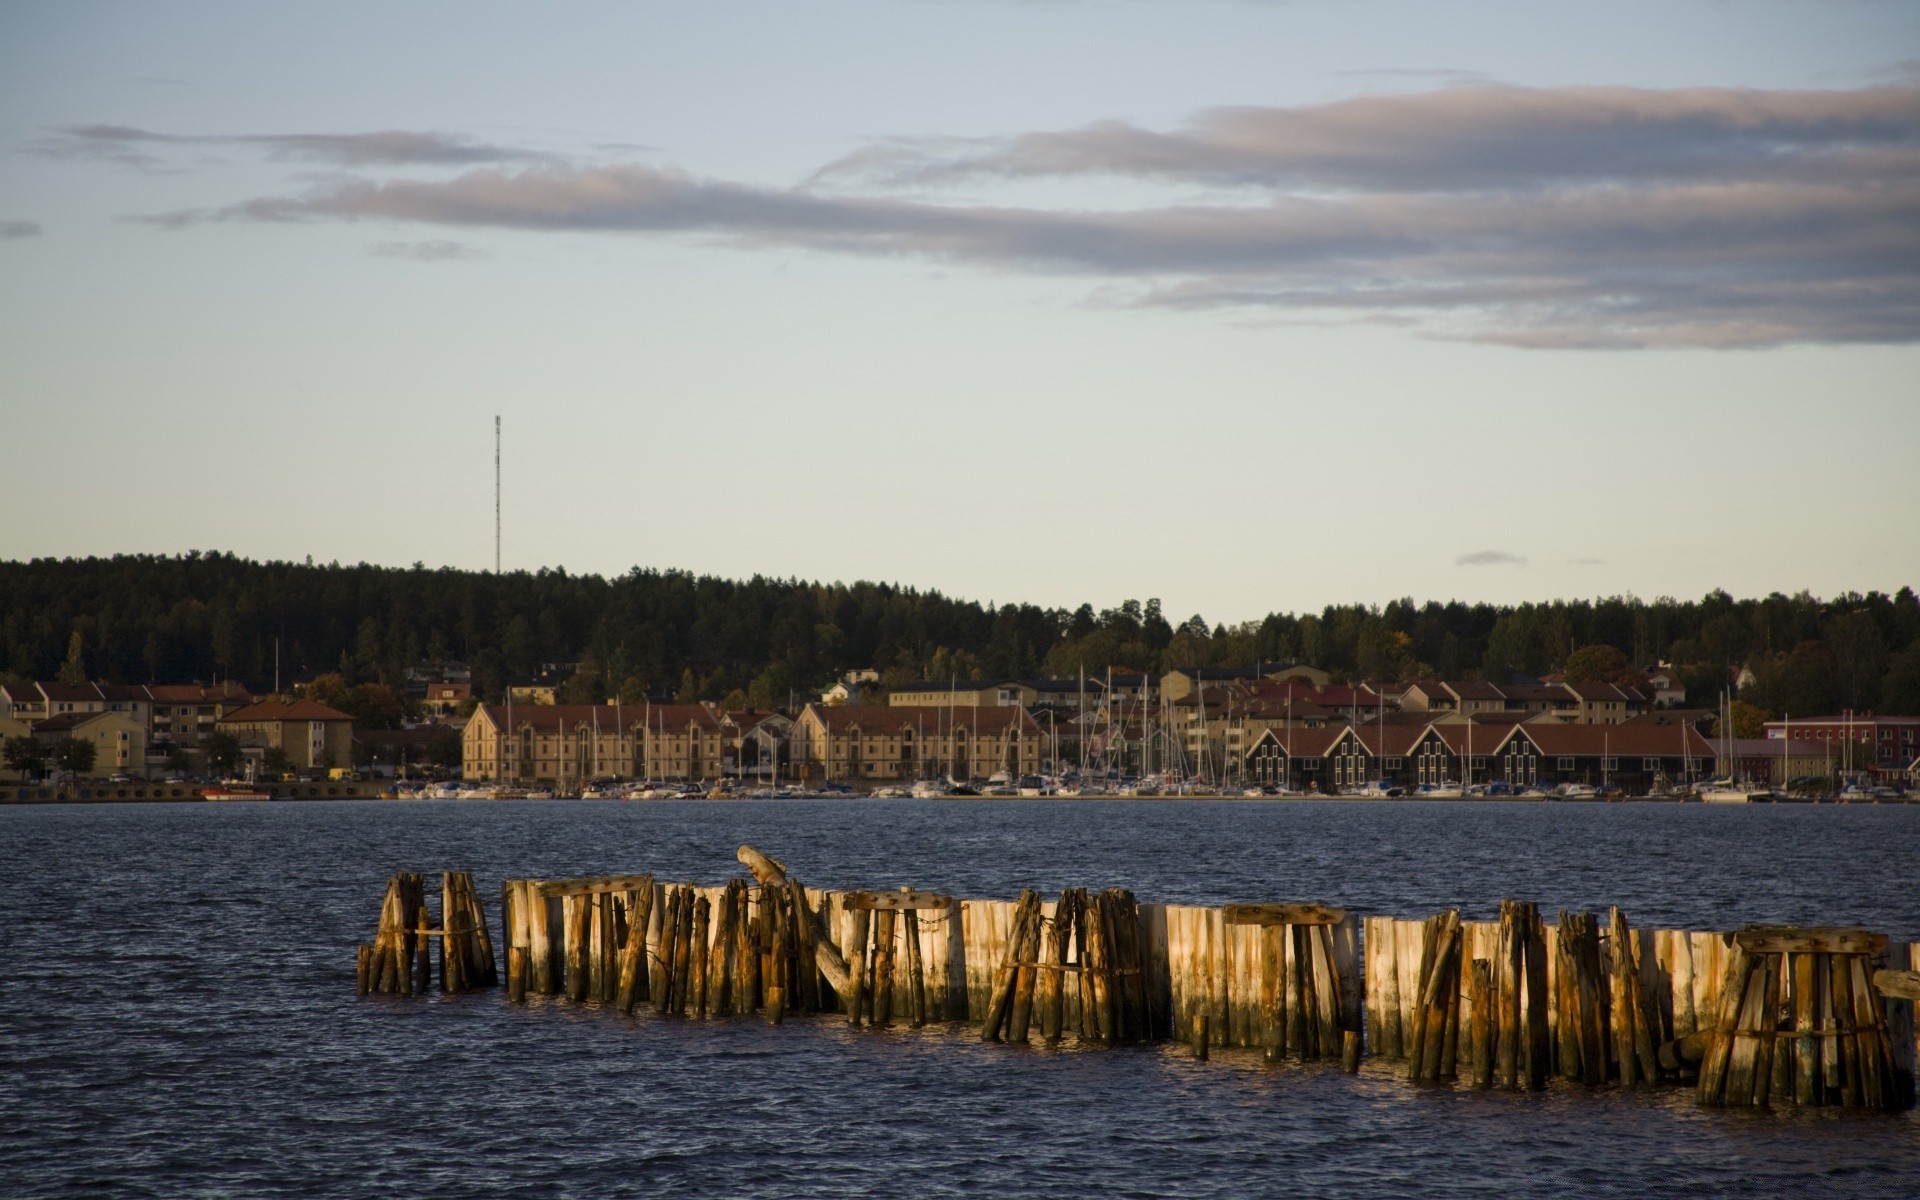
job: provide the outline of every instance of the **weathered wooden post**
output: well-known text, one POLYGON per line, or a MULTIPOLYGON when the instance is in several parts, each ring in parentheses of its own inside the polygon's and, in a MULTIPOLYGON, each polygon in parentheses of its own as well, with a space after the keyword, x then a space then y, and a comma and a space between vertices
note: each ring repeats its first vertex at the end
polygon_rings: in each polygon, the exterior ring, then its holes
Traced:
MULTIPOLYGON (((908 1015, 910 1027, 917 1028, 923 1027, 926 1021, 926 998, 925 975, 917 910, 907 909, 901 914, 908 981, 908 1015)), ((802 964, 811 964, 811 954, 802 954, 802 964)), ((804 917, 800 925, 805 929, 804 917)), ((806 972, 812 973, 809 965, 806 972)))
POLYGON ((1191 1045, 1193 1056, 1197 1061, 1207 1061, 1209 1057, 1209 1048, 1211 1015, 1202 1011, 1194 1017, 1191 1045))
POLYGON ((696 1016, 706 1016, 709 1010, 708 977, 710 902, 706 896, 699 896, 695 899, 691 935, 690 982, 692 993, 692 1008, 696 1016))
POLYGON ((527 990, 528 953, 525 947, 513 946, 508 949, 507 980, 508 996, 511 1003, 524 1004, 527 990))
POLYGON ((356 947, 356 983, 358 995, 364 996, 370 993, 373 954, 371 945, 361 944, 356 947))
POLYGON ((883 1027, 889 1025, 892 1017, 896 955, 895 941, 896 911, 889 909, 881 909, 874 912, 874 968, 872 1025, 883 1027))
POLYGON ((1494 1043, 1495 1039, 1493 965, 1488 959, 1473 959, 1469 988, 1469 1001, 1472 1011, 1468 1041, 1470 1066, 1469 1077, 1471 1086, 1477 1089, 1486 1089, 1492 1086, 1494 1073, 1494 1043))
POLYGON ((862 1011, 865 1004, 868 967, 867 946, 871 913, 869 909, 848 907, 852 911, 850 945, 848 949, 848 966, 849 980, 844 999, 847 1010, 848 1023, 856 1028, 861 1024, 862 1011))

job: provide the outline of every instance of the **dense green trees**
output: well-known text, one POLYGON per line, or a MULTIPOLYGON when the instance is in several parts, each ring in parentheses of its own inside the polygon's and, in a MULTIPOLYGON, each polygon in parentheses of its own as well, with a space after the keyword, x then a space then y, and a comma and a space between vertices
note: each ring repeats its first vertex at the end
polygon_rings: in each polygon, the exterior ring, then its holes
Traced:
POLYGON ((472 664, 479 694, 496 697, 508 678, 532 674, 547 662, 579 663, 564 692, 571 701, 665 693, 716 699, 738 690, 755 706, 785 705, 851 667, 877 667, 887 684, 927 678, 1034 675, 1301 660, 1347 677, 1537 675, 1568 666, 1616 678, 1664 659, 1677 664, 1695 697, 1710 706, 1732 669, 1749 665, 1759 677, 1748 699, 1768 711, 1812 714, 1838 707, 1920 712, 1920 603, 1911 589, 1817 599, 1805 593, 1738 600, 1719 590, 1696 601, 1623 597, 1504 606, 1400 599, 1381 606, 1352 604, 1234 624, 1168 620, 1157 600, 1053 610, 1030 605, 987 606, 883 583, 826 584, 758 577, 740 581, 637 568, 614 579, 549 570, 498 575, 442 569, 251 562, 227 554, 0 562, 0 670, 17 678, 54 678, 64 669, 92 678, 136 682, 236 678, 258 690, 273 686, 277 659, 282 684, 332 673, 324 688, 366 724, 390 724, 405 667, 416 662, 457 658, 472 664))

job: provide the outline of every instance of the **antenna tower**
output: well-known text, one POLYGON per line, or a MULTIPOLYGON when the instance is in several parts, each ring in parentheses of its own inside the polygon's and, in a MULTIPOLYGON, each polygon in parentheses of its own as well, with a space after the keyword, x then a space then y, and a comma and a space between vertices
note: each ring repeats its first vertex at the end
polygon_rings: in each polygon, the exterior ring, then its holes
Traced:
POLYGON ((495 422, 495 477, 496 491, 495 570, 497 576, 501 571, 501 417, 496 413, 495 422))

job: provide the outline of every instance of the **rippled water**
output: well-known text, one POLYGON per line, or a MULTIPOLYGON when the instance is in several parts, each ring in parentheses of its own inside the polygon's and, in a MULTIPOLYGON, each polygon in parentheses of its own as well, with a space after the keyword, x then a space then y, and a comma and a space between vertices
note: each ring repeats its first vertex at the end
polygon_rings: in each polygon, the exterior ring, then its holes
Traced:
POLYGON ((1145 901, 1311 899, 1411 917, 1449 906, 1490 917, 1502 895, 1536 900, 1546 909, 1621 904, 1638 925, 1728 929, 1754 920, 1859 924, 1920 941, 1920 809, 1417 803, 819 801, 783 803, 339 803, 42 807, 1 809, 0 1195, 438 1196, 1177 1195, 1920 1195, 1920 1117, 1703 1112, 1684 1091, 1500 1094, 1410 1087, 1388 1065, 1369 1063, 1359 1077, 1221 1052, 1202 1064, 1171 1048, 1083 1051, 982 1046, 962 1029, 851 1031, 833 1020, 666 1021, 537 1002, 516 1010, 498 992, 417 1002, 354 996, 353 946, 371 936, 386 875, 396 869, 471 868, 495 918, 501 878, 641 870, 713 883, 737 872, 733 847, 752 841, 816 886, 915 886, 1009 898, 1021 887, 1128 885, 1145 901))

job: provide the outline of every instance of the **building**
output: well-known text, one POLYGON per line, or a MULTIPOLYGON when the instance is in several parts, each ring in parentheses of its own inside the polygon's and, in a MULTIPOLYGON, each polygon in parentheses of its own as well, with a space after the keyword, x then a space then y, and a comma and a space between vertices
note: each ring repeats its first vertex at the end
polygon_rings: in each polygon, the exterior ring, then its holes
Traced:
POLYGON ((1244 667, 1181 667, 1162 673, 1159 686, 1161 696, 1169 700, 1180 700, 1191 694, 1203 683, 1228 682, 1246 683, 1259 680, 1298 681, 1321 687, 1327 686, 1331 678, 1327 672, 1303 664, 1280 662, 1244 667))
POLYGON ((105 711, 119 712, 129 716, 147 732, 151 734, 153 701, 150 690, 142 685, 99 684, 98 688, 105 702, 105 711))
POLYGON ((1016 705, 971 708, 808 704, 793 725, 789 752, 796 774, 817 779, 876 782, 942 777, 958 779, 987 778, 1002 772, 1012 776, 1039 772, 1044 732, 1025 709, 1016 705))
POLYGON ((1638 795, 1658 786, 1708 778, 1716 763, 1713 747, 1690 726, 1641 724, 1615 726, 1535 721, 1515 726, 1486 756, 1495 778, 1517 787, 1535 786, 1549 788, 1563 784, 1612 785, 1638 795))
POLYGON ((1646 711, 1649 702, 1637 689, 1620 687, 1610 683, 1586 682, 1559 685, 1575 702, 1575 719, 1586 724, 1619 724, 1646 711))
POLYGON ((201 750, 223 716, 253 704, 254 699, 245 689, 229 680, 215 687, 193 684, 150 685, 146 688, 150 698, 150 738, 154 751, 162 752, 175 746, 201 750))
POLYGON ((1820 741, 1832 747, 1835 770, 1846 773, 1866 771, 1885 776, 1898 775, 1920 752, 1920 717, 1843 713, 1833 715, 1766 722, 1766 737, 1820 741))
POLYGON ((573 782, 601 779, 717 780, 732 774, 742 734, 710 705, 515 705, 481 704, 468 721, 463 732, 463 775, 467 780, 564 786, 573 782))
POLYGON ((97 778, 118 775, 144 778, 146 774, 146 729, 127 714, 98 710, 67 711, 47 718, 33 725, 32 736, 48 750, 52 768, 51 753, 61 743, 69 739, 91 742, 95 748, 94 766, 85 775, 97 778))
POLYGON ((557 704, 559 683, 548 680, 533 680, 510 684, 507 689, 509 701, 518 706, 551 706, 557 704))
POLYGON ((1330 786, 1326 760, 1330 747, 1344 731, 1344 727, 1290 728, 1276 726, 1264 730, 1249 747, 1243 763, 1243 775, 1249 783, 1300 791, 1327 790, 1330 786))
MULTIPOLYGON (((888 705, 894 707, 959 708, 1017 706, 1029 707, 1042 702, 1040 692, 1033 686, 1016 681, 919 681, 888 690, 888 705)), ((856 697, 848 702, 859 703, 856 697)))
POLYGON ((0 716, 30 724, 48 716, 46 697, 35 683, 0 686, 0 716))
POLYGON ((1669 664, 1661 663, 1647 677, 1649 686, 1652 690, 1651 703, 1654 708, 1665 709, 1683 706, 1686 700, 1686 689, 1677 670, 1669 664))
POLYGON ((792 768, 789 751, 793 720, 780 713, 765 713, 749 710, 725 713, 722 724, 727 730, 731 757, 732 775, 771 784, 791 776, 792 768))
POLYGON ((215 723, 216 731, 230 734, 238 739, 243 749, 262 753, 276 748, 284 753, 295 770, 320 770, 353 765, 352 716, 311 699, 288 700, 270 699, 255 702, 229 711, 215 723))
POLYGON ((472 698, 471 684, 464 682, 428 682, 420 703, 422 715, 430 720, 446 723, 457 715, 459 709, 472 698))
POLYGON ((1810 778, 1831 779, 1837 764, 1833 744, 1813 739, 1789 738, 1735 738, 1729 743, 1723 739, 1709 739, 1717 757, 1716 774, 1726 777, 1782 786, 1795 779, 1810 778))

